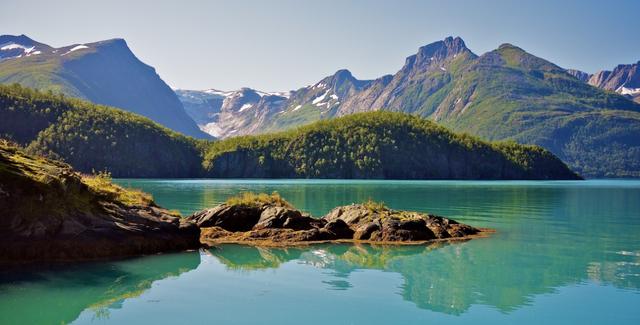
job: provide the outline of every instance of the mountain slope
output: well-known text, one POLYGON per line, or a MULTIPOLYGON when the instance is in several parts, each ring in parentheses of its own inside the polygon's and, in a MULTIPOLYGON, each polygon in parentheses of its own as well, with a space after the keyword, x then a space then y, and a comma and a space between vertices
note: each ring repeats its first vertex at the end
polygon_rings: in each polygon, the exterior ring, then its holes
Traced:
POLYGON ((27 147, 29 152, 63 159, 81 172, 88 173, 107 170, 117 177, 198 177, 201 173, 201 157, 196 141, 161 126, 148 119, 132 113, 113 108, 92 104, 83 100, 61 98, 56 95, 37 92, 17 85, 9 86, 0 85, 0 137, 9 138, 27 147))
POLYGON ((286 129, 319 120, 337 117, 359 112, 386 110, 409 113, 432 119, 458 132, 466 132, 490 140, 510 139, 522 143, 541 145, 550 150, 582 175, 592 177, 640 177, 640 106, 622 96, 592 87, 577 78, 586 78, 577 72, 570 73, 566 70, 510 44, 503 44, 497 49, 479 56, 471 52, 460 38, 448 38, 419 48, 418 53, 407 58, 404 66, 396 74, 384 76, 375 80, 357 80, 345 69, 317 83, 291 92, 289 97, 278 105, 267 107, 256 106, 252 108, 256 114, 249 116, 233 115, 227 118, 241 120, 232 135, 252 134, 286 129))
POLYGON ((564 163, 547 151, 539 147, 519 145, 514 143, 487 143, 467 135, 458 135, 430 121, 406 114, 387 112, 371 112, 351 115, 332 120, 319 122, 287 132, 256 136, 236 137, 211 143, 205 151, 205 166, 208 177, 293 178, 375 178, 398 179, 580 179, 564 163))
POLYGON ((38 43, 23 35, 19 36, 0 35, 0 83, 18 83, 24 86, 40 90, 58 92, 97 103, 116 107, 142 115, 183 134, 203 138, 209 137, 200 130, 190 117, 186 114, 182 105, 173 91, 162 81, 153 68, 138 60, 121 38, 93 43, 72 45, 59 48, 54 48, 38 43))

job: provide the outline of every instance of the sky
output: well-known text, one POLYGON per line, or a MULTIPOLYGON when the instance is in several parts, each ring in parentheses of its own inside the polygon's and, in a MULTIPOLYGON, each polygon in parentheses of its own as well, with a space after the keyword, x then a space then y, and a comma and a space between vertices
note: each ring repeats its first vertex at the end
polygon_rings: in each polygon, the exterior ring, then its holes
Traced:
POLYGON ((449 36, 461 36, 476 55, 493 50, 503 43, 511 43, 565 68, 576 68, 588 72, 614 68, 618 64, 640 61, 640 1, 543 0, 527 1, 486 0, 482 1, 354 0, 324 0, 320 1, 284 0, 261 1, 257 0, 211 1, 58 0, 0 0, 0 34, 24 34, 38 41, 55 47, 114 38, 124 38, 131 49, 142 61, 154 67, 160 76, 173 88, 230 90, 246 87, 267 91, 286 91, 312 84, 342 68, 349 69, 358 79, 371 79, 400 70, 406 57, 415 53, 419 47, 449 36))

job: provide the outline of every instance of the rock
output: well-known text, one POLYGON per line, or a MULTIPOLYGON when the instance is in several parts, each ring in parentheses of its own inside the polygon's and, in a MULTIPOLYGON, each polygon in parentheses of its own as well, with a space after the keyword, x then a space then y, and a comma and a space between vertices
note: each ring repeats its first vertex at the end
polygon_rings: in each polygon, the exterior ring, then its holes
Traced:
POLYGON ((210 227, 214 226, 215 222, 220 214, 225 213, 230 210, 229 206, 222 204, 210 209, 203 210, 187 218, 190 221, 194 223, 200 227, 210 227))
POLYGON ((378 223, 374 222, 369 222, 361 225, 357 228, 354 234, 353 238, 356 240, 366 240, 370 239, 373 233, 380 230, 380 226, 378 223))
POLYGON ((373 212, 361 205, 349 205, 335 208, 322 218, 329 222, 337 219, 341 219, 350 225, 357 224, 361 222, 365 218, 373 212))
POLYGON ((261 212, 260 217, 257 223, 253 228, 257 229, 268 228, 282 228, 284 224, 287 220, 287 218, 301 215, 299 211, 290 209, 283 207, 274 206, 272 207, 267 207, 261 212))
POLYGON ((194 222, 200 227, 218 227, 230 231, 247 231, 253 228, 257 224, 260 219, 261 212, 260 208, 244 206, 240 205, 230 206, 223 204, 211 209, 205 210, 195 214, 187 219, 194 222))
POLYGON ((118 258, 143 254, 153 254, 166 251, 200 248, 200 227, 175 215, 169 211, 156 206, 153 201, 135 198, 137 194, 118 187, 105 180, 90 188, 91 180, 75 172, 66 164, 28 155, 17 148, 0 143, 0 187, 7 195, 0 195, 2 214, 0 221, 0 264, 11 264, 31 262, 70 261, 110 258, 118 258), (130 201, 124 201, 121 197, 126 195, 130 201))
POLYGON ((353 239, 354 232, 347 224, 347 223, 340 219, 338 219, 327 222, 323 229, 330 233, 334 235, 335 239, 353 239))
POLYGON ((461 238, 477 234, 479 230, 470 226, 457 223, 453 220, 437 216, 413 212, 397 211, 376 205, 353 205, 337 207, 321 218, 313 218, 289 206, 279 206, 266 204, 260 208, 244 210, 242 214, 238 213, 238 207, 223 205, 199 212, 188 218, 203 227, 201 240, 207 242, 228 242, 249 243, 263 245, 279 245, 312 242, 344 240, 380 242, 424 242, 438 239, 461 238), (224 220, 226 226, 222 225, 218 220, 224 220))
POLYGON ((301 215, 299 216, 295 216, 287 218, 282 227, 295 230, 307 230, 311 229, 315 226, 313 225, 322 224, 310 217, 301 215))

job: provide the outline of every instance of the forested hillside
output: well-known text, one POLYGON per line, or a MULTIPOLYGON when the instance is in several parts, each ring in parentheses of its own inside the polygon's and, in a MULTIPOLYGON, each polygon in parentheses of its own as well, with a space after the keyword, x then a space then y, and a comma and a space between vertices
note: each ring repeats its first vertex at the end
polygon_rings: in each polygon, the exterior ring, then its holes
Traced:
POLYGON ((322 121, 290 131, 266 135, 237 137, 211 143, 205 152, 206 175, 210 177, 267 177, 290 178, 376 178, 399 179, 574 179, 578 178, 565 164, 547 150, 537 146, 525 146, 510 142, 489 143, 468 135, 454 133, 428 120, 406 114, 387 112, 371 112, 351 115, 327 121, 322 121))
POLYGON ((10 139, 26 147, 29 153, 43 154, 53 158, 60 158, 69 163, 80 171, 87 173, 108 170, 116 177, 195 177, 201 173, 201 159, 196 140, 184 136, 159 125, 144 117, 121 110, 74 99, 51 93, 43 93, 25 88, 18 85, 0 86, 0 136, 10 139))

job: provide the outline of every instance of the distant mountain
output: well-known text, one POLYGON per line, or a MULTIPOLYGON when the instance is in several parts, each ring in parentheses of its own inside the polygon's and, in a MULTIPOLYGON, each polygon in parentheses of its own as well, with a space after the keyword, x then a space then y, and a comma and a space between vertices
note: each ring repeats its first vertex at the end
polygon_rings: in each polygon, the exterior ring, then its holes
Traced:
POLYGON ((591 75, 585 72, 579 70, 573 69, 567 69, 566 72, 579 80, 583 82, 588 82, 588 81, 591 76, 591 75))
POLYGON ((603 70, 592 75, 588 80, 589 84, 602 89, 613 91, 632 99, 636 102, 640 103, 640 60, 636 64, 625 64, 619 65, 612 71, 603 70))
POLYGON ((59 48, 55 48, 37 42, 24 35, 17 36, 3 35, 0 39, 0 83, 18 83, 24 86, 40 90, 59 92, 69 96, 85 99, 95 103, 118 107, 147 117, 178 132, 195 137, 209 138, 186 113, 181 103, 173 91, 158 75, 153 68, 138 60, 121 38, 92 43, 71 45, 59 48))
POLYGON ((593 74, 589 74, 580 70, 570 69, 565 71, 581 81, 598 88, 615 92, 628 98, 640 104, 640 60, 636 64, 622 64, 617 66, 613 71, 603 70, 597 72, 593 74))
POLYGON ((585 76, 576 72, 571 73, 550 62, 530 54, 512 44, 503 44, 497 49, 479 56, 470 51, 461 38, 449 38, 421 47, 416 54, 407 58, 403 67, 395 75, 387 75, 374 80, 357 80, 345 69, 314 84, 291 92, 288 97, 265 105, 255 102, 249 111, 229 110, 226 118, 218 120, 216 127, 233 130, 220 136, 252 134, 281 130, 320 120, 361 112, 386 110, 410 113, 434 120, 457 131, 473 134, 489 140, 513 139, 521 143, 538 144, 550 150, 583 175, 593 177, 640 177, 640 106, 624 97, 590 86, 583 81, 585 76))
POLYGON ((278 109, 288 99, 288 93, 268 93, 246 88, 235 91, 222 91, 211 89, 202 91, 188 90, 179 90, 175 91, 184 106, 186 111, 196 122, 201 130, 215 137, 222 138, 241 134, 254 133, 261 133, 260 129, 271 117, 272 109, 278 109))

